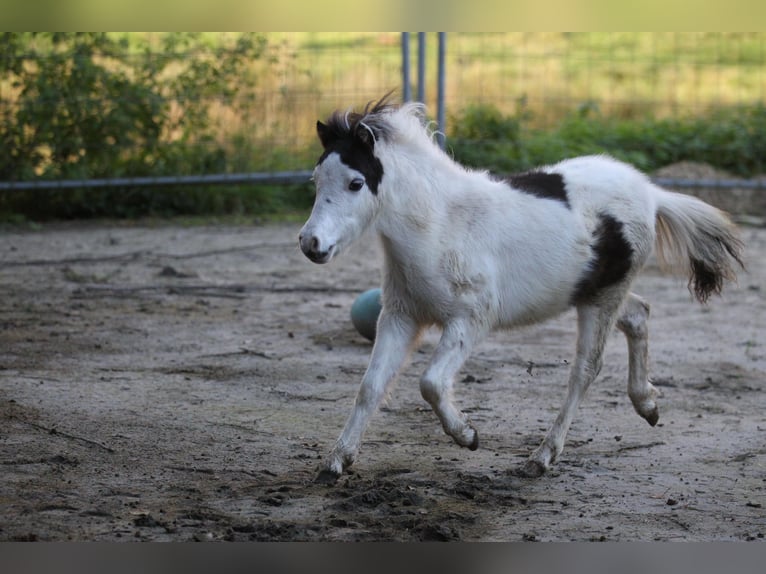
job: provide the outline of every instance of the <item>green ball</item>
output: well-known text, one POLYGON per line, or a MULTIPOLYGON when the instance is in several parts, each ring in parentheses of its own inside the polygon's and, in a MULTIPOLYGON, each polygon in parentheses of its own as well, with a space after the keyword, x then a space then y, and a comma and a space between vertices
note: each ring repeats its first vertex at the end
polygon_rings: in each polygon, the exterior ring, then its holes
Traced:
POLYGON ((381 288, 375 288, 366 291, 359 295, 352 305, 350 313, 352 322, 357 331, 366 338, 372 341, 375 339, 377 322, 382 307, 381 300, 381 288))

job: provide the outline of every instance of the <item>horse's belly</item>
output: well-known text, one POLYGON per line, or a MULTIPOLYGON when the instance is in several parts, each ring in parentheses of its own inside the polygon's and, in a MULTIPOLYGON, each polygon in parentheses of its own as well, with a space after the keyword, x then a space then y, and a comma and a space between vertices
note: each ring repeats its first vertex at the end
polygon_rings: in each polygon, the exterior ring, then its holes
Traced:
POLYGON ((560 299, 553 301, 536 301, 515 305, 513 304, 506 306, 504 312, 499 315, 496 327, 501 328, 508 328, 533 324, 556 316, 566 311, 571 307, 571 303, 566 299, 560 299))
POLYGON ((570 260, 560 262, 555 266, 541 264, 512 266, 501 280, 497 290, 498 298, 497 324, 501 327, 509 327, 530 324, 556 316, 572 307, 573 294, 580 279, 588 264, 586 257, 573 254, 570 260))

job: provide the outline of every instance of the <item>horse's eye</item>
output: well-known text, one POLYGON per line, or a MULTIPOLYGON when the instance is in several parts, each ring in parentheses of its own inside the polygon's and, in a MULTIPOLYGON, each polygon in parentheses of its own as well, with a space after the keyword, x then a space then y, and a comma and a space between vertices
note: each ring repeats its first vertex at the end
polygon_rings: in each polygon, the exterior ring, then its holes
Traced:
POLYGON ((348 189, 351 191, 358 191, 362 188, 364 184, 364 180, 359 178, 354 178, 350 183, 348 189))

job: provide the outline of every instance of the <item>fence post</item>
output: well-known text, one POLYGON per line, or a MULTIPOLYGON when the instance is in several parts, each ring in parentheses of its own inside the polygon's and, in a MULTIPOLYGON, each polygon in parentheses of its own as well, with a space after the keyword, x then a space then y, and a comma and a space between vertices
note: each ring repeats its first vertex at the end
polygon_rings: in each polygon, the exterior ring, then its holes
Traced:
POLYGON ((417 100, 422 103, 425 103, 425 64, 426 42, 426 36, 425 32, 418 32, 418 61, 417 74, 418 78, 417 95, 417 100))
POLYGON ((409 32, 402 32, 401 39, 402 63, 402 94, 403 102, 409 102, 411 99, 410 74, 410 36, 409 32))
POLYGON ((438 62, 437 101, 437 128, 440 133, 439 138, 439 143, 443 150, 446 146, 445 117, 445 76, 446 72, 445 65, 446 43, 446 32, 438 32, 438 62))

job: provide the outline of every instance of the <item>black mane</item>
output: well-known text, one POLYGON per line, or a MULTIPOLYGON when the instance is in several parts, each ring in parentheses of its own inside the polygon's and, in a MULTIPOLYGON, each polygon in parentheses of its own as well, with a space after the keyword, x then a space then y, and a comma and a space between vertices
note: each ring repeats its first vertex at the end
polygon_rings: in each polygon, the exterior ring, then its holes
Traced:
POLYGON ((346 112, 335 111, 328 119, 326 124, 317 121, 317 132, 324 149, 316 165, 321 164, 330 154, 337 153, 344 164, 362 173, 365 177, 365 182, 371 192, 376 194, 383 175, 383 166, 373 150, 378 141, 388 138, 391 132, 391 127, 385 120, 385 116, 398 107, 389 102, 391 92, 374 103, 370 101, 361 113, 350 110, 346 112))
POLYGON ((388 93, 376 102, 370 101, 361 112, 337 110, 331 114, 326 123, 328 135, 333 139, 338 140, 363 135, 361 130, 367 132, 369 127, 375 139, 384 139, 390 134, 390 127, 381 119, 385 114, 396 109, 397 105, 390 102, 392 93, 388 93))

